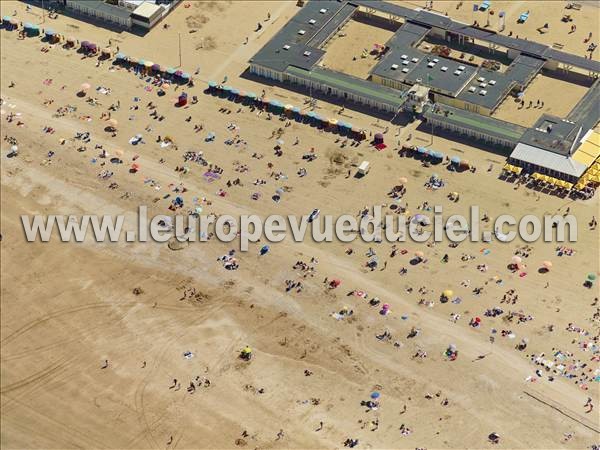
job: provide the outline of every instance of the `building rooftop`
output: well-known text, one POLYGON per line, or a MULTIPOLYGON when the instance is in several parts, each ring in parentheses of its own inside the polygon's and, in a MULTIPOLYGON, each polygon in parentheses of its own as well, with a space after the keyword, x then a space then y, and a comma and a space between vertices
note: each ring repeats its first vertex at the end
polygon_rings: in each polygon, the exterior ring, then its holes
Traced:
POLYGON ((567 155, 580 130, 581 126, 577 123, 548 114, 543 114, 536 122, 533 127, 529 128, 523 136, 520 142, 533 146, 541 148, 550 152, 562 155, 567 155))
POLYGON ((470 82, 464 88, 456 98, 493 110, 501 103, 515 85, 515 81, 511 77, 504 73, 480 68, 470 82))
POLYGON ((585 130, 593 128, 597 125, 600 120, 600 79, 597 79, 592 86, 580 100, 571 111, 566 118, 570 121, 580 123, 585 130))
POLYGON ((365 80, 338 72, 319 67, 315 67, 312 71, 293 66, 289 66, 286 72, 305 79, 320 82, 330 87, 335 88, 364 97, 370 98, 377 102, 388 104, 394 108, 399 109, 405 103, 406 99, 402 91, 377 85, 365 80))
POLYGON ((122 19, 129 19, 131 15, 131 11, 130 11, 125 8, 123 8, 109 4, 102 0, 71 0, 71 3, 75 3, 79 6, 86 9, 96 11, 102 15, 108 15, 122 19))
POLYGON ((344 20, 352 15, 357 7, 341 2, 326 0, 310 1, 293 16, 290 20, 250 61, 257 64, 282 72, 290 65, 309 70, 321 59, 325 52, 318 48, 322 43, 344 20))
POLYGON ((447 123, 477 131, 484 135, 493 136, 517 144, 527 129, 524 127, 487 116, 485 116, 449 106, 436 104, 434 108, 429 110, 424 113, 426 119, 434 118, 438 120, 442 119, 447 123))
POLYGON ((163 9, 162 6, 158 5, 153 2, 144 2, 135 9, 132 14, 138 16, 146 18, 150 18, 159 11, 163 9))
POLYGON ((506 76, 520 85, 525 85, 542 69, 545 63, 545 60, 527 55, 522 53, 515 58, 505 72, 506 76))
POLYGON ((471 79, 477 70, 474 66, 440 56, 428 54, 412 47, 423 39, 431 29, 411 22, 405 22, 386 44, 390 48, 379 63, 372 69, 371 74, 411 84, 419 83, 428 86, 436 91, 449 95, 456 96, 471 79))
POLYGON ((515 159, 519 161, 529 163, 572 176, 578 178, 588 169, 586 165, 571 158, 568 154, 564 155, 556 153, 524 143, 518 143, 510 155, 510 159, 515 159))

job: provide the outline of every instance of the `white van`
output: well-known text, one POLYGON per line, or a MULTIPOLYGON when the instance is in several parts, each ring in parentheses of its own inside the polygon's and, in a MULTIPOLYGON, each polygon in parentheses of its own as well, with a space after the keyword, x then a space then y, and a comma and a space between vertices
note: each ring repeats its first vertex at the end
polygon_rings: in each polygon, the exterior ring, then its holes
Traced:
POLYGON ((364 161, 358 166, 358 170, 357 172, 360 176, 364 176, 369 172, 370 168, 370 164, 368 161, 364 161))

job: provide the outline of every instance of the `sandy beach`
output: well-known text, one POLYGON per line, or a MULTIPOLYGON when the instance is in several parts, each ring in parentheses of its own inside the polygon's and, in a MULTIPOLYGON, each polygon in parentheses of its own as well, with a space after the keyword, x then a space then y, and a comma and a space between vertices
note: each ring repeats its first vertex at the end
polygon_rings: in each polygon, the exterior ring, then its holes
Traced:
MULTIPOLYGON (((541 194, 498 179, 506 157, 449 136, 431 136, 414 125, 399 126, 347 107, 340 116, 373 134, 385 131, 387 148, 378 152, 367 142, 345 147, 339 137, 293 121, 289 125, 275 117, 203 92, 209 79, 221 82, 304 107, 307 96, 243 76, 249 60, 296 12, 295 2, 184 2, 147 36, 115 32, 64 16, 42 22, 41 10, 16 1, 2 1, 0 12, 72 36, 194 74, 195 87, 170 87, 159 97, 157 87, 126 69, 35 38, 18 39, 18 33, 0 30, 1 57, 2 136, 18 140, 19 155, 7 159, 12 144, 3 139, 0 149, 1 213, 1 424, 0 443, 4 449, 31 448, 343 448, 348 439, 358 439, 357 448, 426 448, 583 449, 600 443, 599 399, 600 315, 597 286, 583 287, 587 274, 599 274, 598 231, 587 224, 598 212, 598 197, 582 203, 541 194), (318 207, 324 215, 358 214, 362 207, 394 203, 387 194, 406 177, 403 205, 416 214, 423 203, 444 206, 444 214, 467 214, 472 204, 493 219, 501 214, 574 214, 578 220, 578 240, 559 256, 556 242, 463 243, 453 249, 446 243, 319 243, 286 239, 259 256, 263 242, 252 243, 248 252, 236 252, 239 269, 228 271, 218 259, 238 245, 213 239, 174 251, 165 243, 36 242, 25 241, 21 214, 124 214, 128 228, 134 229, 138 205, 147 205, 151 214, 173 214, 171 200, 180 195, 185 203, 181 212, 200 206, 204 214, 306 215, 318 207), (424 145, 469 160, 478 171, 459 173, 398 156, 397 148, 405 144, 424 145), (208 183, 201 164, 184 160, 184 152, 197 152, 222 171, 218 180, 208 183), (346 177, 365 159, 372 169, 365 178, 346 177), (430 190, 424 185, 435 172, 446 182, 443 190, 430 190), (526 277, 508 268, 517 253, 524 259, 526 277), (180 108, 173 106, 182 90, 199 101, 180 108), (372 271, 365 266, 371 246, 379 258, 379 267, 372 271), (105 132, 107 111, 118 124, 118 133, 105 132), (452 362, 444 353, 451 343, 460 351, 452 362), (249 363, 238 358, 245 345, 253 349, 249 363), (540 356, 555 363, 549 371, 534 362, 540 356), (420 250, 427 262, 411 266, 410 259, 420 250), (440 302, 440 294, 449 288, 455 301, 440 302), (275 155, 276 133, 282 133, 281 156, 275 155), (133 147, 128 141, 139 133, 145 141, 133 147), (538 271, 545 260, 553 263, 548 274, 538 271), (86 96, 77 96, 83 82, 91 86, 86 96), (449 192, 460 192, 460 202, 448 200, 449 192), (313 149, 317 158, 310 162, 302 157, 313 149), (171 145, 161 146, 158 137, 171 137, 171 145), (335 290, 323 280, 342 280, 335 290), (485 314, 496 307, 504 312, 494 317, 485 314), (491 432, 501 436, 498 445, 489 440, 491 432), (280 189, 284 192, 277 204, 271 197, 280 189), (290 280, 303 286, 285 291, 290 280), (89 131, 89 143, 75 136, 89 131), (478 327, 469 324, 476 316, 482 319, 478 327), (179 34, 182 47, 181 68, 178 55, 179 34), (392 312, 380 314, 384 302, 392 312)), ((523 7, 514 2, 493 1, 493 9, 507 11, 506 29, 548 45, 561 41, 565 51, 583 54, 588 29, 598 38, 599 9, 586 3, 574 14, 578 29, 572 35, 561 21, 565 2, 526 2, 532 16, 524 26, 515 23, 523 7), (536 29, 550 20, 550 32, 541 35, 536 29)), ((517 110, 516 104, 503 105, 497 115, 529 126, 544 112, 563 115, 573 102, 560 102, 561 81, 538 77, 525 93, 526 100, 545 99, 545 108, 517 110)), ((470 4, 434 1, 434 9, 471 23, 470 4)), ((362 40, 369 27, 358 25, 349 43, 332 41, 342 55, 362 40)), ((338 115, 339 106, 319 100, 315 109, 326 116, 338 115)), ((357 75, 368 72, 368 60, 355 65, 357 75)), ((570 85, 570 97, 582 95, 586 88, 570 85)), ((328 63, 341 70, 351 59, 328 63)), ((400 2, 412 8, 425 6, 421 3, 400 2)))

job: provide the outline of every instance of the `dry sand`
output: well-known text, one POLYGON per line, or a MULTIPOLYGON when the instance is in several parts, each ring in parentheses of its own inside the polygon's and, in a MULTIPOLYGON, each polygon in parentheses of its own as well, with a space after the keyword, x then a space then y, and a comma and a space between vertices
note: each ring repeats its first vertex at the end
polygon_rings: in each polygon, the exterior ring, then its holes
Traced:
MULTIPOLYGON (((575 203, 517 188, 497 179, 504 157, 436 136, 432 148, 469 159, 479 168, 476 174, 447 172, 442 168, 423 168, 418 161, 398 157, 392 148, 412 132, 414 144, 427 144, 429 137, 413 128, 391 128, 385 139, 391 147, 377 153, 365 144, 341 149, 332 136, 298 123, 284 129, 284 156, 273 157, 271 132, 282 124, 202 93, 203 83, 185 91, 201 100, 187 109, 174 109, 175 91, 160 98, 133 74, 101 65, 57 46, 41 54, 42 43, 33 39, 18 41, 15 33, 1 32, 1 91, 6 113, 22 113, 23 128, 2 118, 2 134, 18 138, 20 154, 7 160, 8 143, 1 145, 1 307, 1 446, 7 448, 338 448, 348 436, 360 440, 359 448, 493 448, 486 435, 495 431, 502 437, 501 448, 584 448, 598 442, 598 398, 597 384, 586 391, 564 378, 524 382, 538 368, 525 356, 558 348, 596 368, 578 344, 598 335, 598 319, 592 320, 595 292, 581 286, 587 272, 598 272, 598 234, 585 226, 598 209, 598 201, 575 203), (406 200, 413 212, 422 201, 443 205, 448 213, 463 213, 474 203, 493 218, 504 213, 540 215, 570 208, 580 222, 575 256, 556 257, 553 244, 535 243, 528 259, 529 275, 521 279, 506 268, 519 242, 504 244, 463 243, 457 249, 406 242, 407 254, 389 258, 390 244, 374 246, 387 269, 368 272, 364 267, 367 243, 353 243, 354 254, 346 255, 348 244, 278 243, 266 257, 257 257, 261 242, 239 256, 240 270, 228 272, 215 259, 237 245, 212 241, 173 251, 158 243, 25 243, 20 223, 20 214, 127 214, 127 226, 132 226, 138 204, 149 204, 153 213, 168 213, 169 200, 152 201, 170 192, 169 184, 186 183, 186 209, 194 195, 212 200, 205 213, 305 214, 317 206, 326 214, 356 213, 361 206, 390 201, 385 194, 401 175, 408 178, 406 200), (226 169, 220 182, 208 184, 200 177, 204 169, 191 163, 185 176, 173 170, 187 149, 203 150, 208 159, 226 169), (122 148, 125 165, 90 163, 98 153, 90 144, 82 154, 72 136, 85 129, 111 153, 122 148), (467 326, 469 319, 496 305, 533 316, 534 320, 520 324, 484 317, 481 330, 467 326), (284 280, 301 278, 293 263, 318 259, 316 277, 305 279, 303 293, 285 293, 284 280), (111 96, 96 95, 103 106, 92 106, 74 94, 82 82, 112 88, 111 96), (358 297, 345 294, 358 288, 391 304, 392 313, 385 317, 358 297), (105 132, 100 113, 120 99, 121 109, 112 115, 121 123, 117 138, 105 132), (236 122, 249 146, 246 150, 223 145, 227 122, 236 122), (365 179, 343 178, 351 163, 369 159, 373 168, 365 179), (435 170, 443 176, 448 187, 436 193, 422 187, 435 170), (367 412, 360 403, 374 390, 382 392, 381 408, 367 412), (450 288, 463 299, 461 305, 438 303, 440 291, 450 288), (198 376, 210 379, 211 386, 189 394, 185 387, 198 376), (179 150, 159 148, 155 136, 173 135, 179 150), (506 290, 515 288, 520 298, 516 305, 498 304, 506 290), (348 306, 356 312, 350 320, 337 321, 329 314, 348 306), (441 354, 451 342, 461 351, 458 360, 450 363, 441 354), (151 100, 167 118, 162 122, 151 119, 145 106, 151 100), (254 360, 245 364, 236 357, 246 343, 254 348, 254 360), (413 267, 407 262, 415 250, 423 250, 429 262, 413 267), (401 347, 378 341, 374 335, 388 329, 401 347), (341 278, 342 286, 333 292, 323 288, 322 278, 341 278), (58 106, 75 105, 78 111, 61 118, 52 117, 58 106), (269 197, 283 184, 292 188, 277 205, 269 197), (136 133, 144 133, 147 144, 134 148, 126 141, 136 133), (307 164, 300 156, 314 146, 319 159, 307 164), (565 330, 569 322, 590 331, 589 337, 565 330), (555 263, 549 275, 536 273, 543 260, 555 263), (514 345, 525 336, 531 341, 525 353, 516 351, 514 345), (116 173, 109 181, 101 181, 96 176, 104 167, 116 173), (141 172, 130 175, 128 166, 138 153, 141 172), (462 193, 460 203, 450 203, 445 197, 450 190, 462 193), (268 176, 271 170, 284 172, 289 178, 278 182, 268 176), (227 188, 224 181, 239 177, 245 186, 227 188), (342 168, 330 161, 340 152, 347 157, 342 168), (596 409, 587 415, 583 406, 591 395, 596 409), (163 186, 158 192, 143 182, 150 177, 163 186), (208 130, 218 133, 215 143, 203 143, 208 130), (248 165, 249 173, 234 172, 235 162, 248 165), (418 305, 420 298, 436 301, 433 309, 418 305), (406 338, 413 325, 422 329, 415 339, 406 338), (517 339, 501 338, 499 331, 511 329, 517 339), (411 358, 419 348, 427 351, 428 358, 411 358), (141 97, 138 111, 129 110, 135 96, 141 97), (300 166, 309 169, 304 179, 294 175, 300 166), (452 311, 463 316, 456 324, 448 320, 452 311), (470 289, 483 285, 484 293, 476 298, 470 289), (400 434, 401 423, 413 430, 407 437, 400 434), (491 327, 499 330, 494 344, 489 341, 491 327), (462 262, 462 253, 476 255, 476 260, 462 262), (196 135, 192 125, 202 123, 205 131, 196 135), (268 179, 265 186, 252 186, 256 178, 268 179), (262 192, 261 201, 250 200, 251 192, 262 192), (475 268, 484 262, 490 266, 485 274, 475 268), (182 384, 178 391, 169 388, 175 378, 182 384), (43 126, 53 126, 55 134, 41 133, 43 126), (219 187, 228 191, 226 198, 215 195, 219 187), (418 296, 418 287, 426 286, 431 292, 418 296), (445 252, 450 256, 450 264, 439 263, 445 252), (220 107, 232 108, 233 114, 218 113, 220 107), (250 158, 253 151, 265 154, 263 159, 250 158), (410 268, 404 277, 397 273, 402 266, 410 268), (564 433, 572 432, 573 438, 563 443, 564 433), (182 298, 193 287, 197 296, 182 298), (529 391, 552 406, 532 399, 529 391), (469 278, 471 288, 459 285, 469 278), (56 153, 47 164, 49 149, 56 153), (300 146, 290 145, 298 135, 300 146), (78 119, 90 114, 92 122, 78 119)), ((143 39, 123 33, 118 35, 61 16, 51 27, 66 33, 76 24, 82 37, 99 42, 118 37, 121 51, 165 64, 176 64, 175 36, 193 13, 211 16, 198 33, 183 36, 186 69, 202 66, 200 79, 229 76, 230 84, 260 92, 264 85, 237 78, 249 58, 295 11, 294 3, 233 3, 229 5, 180 7, 169 17, 170 31, 155 30, 143 39), (194 52, 198 35, 215 36, 215 49, 194 52), (261 35, 251 32, 269 10, 273 16, 261 35), (231 17, 241 18, 231 27, 231 17)), ((387 123, 346 109, 354 124, 377 132, 387 123)), ((300 104, 304 96, 267 86, 267 95, 300 104)), ((28 17, 23 3, 1 2, 2 16, 17 9, 21 18, 28 17)), ((319 101, 319 109, 327 114, 338 108, 319 101)))
POLYGON ((375 44, 383 45, 393 36, 394 32, 361 21, 350 20, 343 28, 340 32, 329 41, 324 49, 326 53, 322 61, 322 65, 332 70, 340 71, 363 79, 367 79, 371 70, 379 61, 378 54, 375 50, 375 44))

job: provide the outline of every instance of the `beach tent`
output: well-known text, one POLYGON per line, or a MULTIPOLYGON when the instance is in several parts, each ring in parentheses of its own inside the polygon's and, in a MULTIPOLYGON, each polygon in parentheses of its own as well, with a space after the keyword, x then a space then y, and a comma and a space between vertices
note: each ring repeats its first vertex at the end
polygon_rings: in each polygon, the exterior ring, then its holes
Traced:
POLYGON ((28 37, 38 36, 40 32, 39 27, 36 25, 29 23, 25 23, 24 25, 24 29, 28 37))

